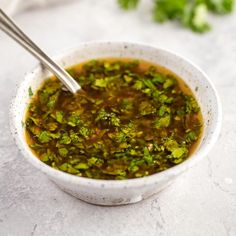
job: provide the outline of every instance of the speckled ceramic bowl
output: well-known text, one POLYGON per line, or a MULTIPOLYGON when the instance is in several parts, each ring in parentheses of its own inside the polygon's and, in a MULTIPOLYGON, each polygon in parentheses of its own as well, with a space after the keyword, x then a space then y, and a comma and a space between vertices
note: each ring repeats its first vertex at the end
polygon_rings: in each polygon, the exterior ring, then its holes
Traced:
POLYGON ((11 108, 11 128, 17 144, 25 158, 37 168, 43 172, 63 190, 80 199, 93 204, 104 205, 117 205, 134 203, 146 198, 162 190, 170 184, 175 178, 195 164, 197 161, 206 156, 216 141, 220 132, 221 120, 221 109, 218 96, 214 87, 206 75, 197 67, 187 60, 169 51, 154 47, 135 43, 115 42, 101 42, 95 43, 84 44, 74 49, 67 51, 59 56, 57 61, 65 67, 71 66, 87 60, 97 58, 118 57, 142 59, 166 67, 184 79, 194 92, 197 99, 201 107, 204 119, 204 133, 200 144, 197 150, 193 153, 191 157, 182 163, 165 171, 142 178, 126 180, 97 180, 81 177, 74 176, 54 169, 43 163, 32 153, 25 140, 24 127, 21 126, 30 100, 28 92, 30 86, 34 93, 49 75, 40 65, 27 74, 19 88, 11 108))

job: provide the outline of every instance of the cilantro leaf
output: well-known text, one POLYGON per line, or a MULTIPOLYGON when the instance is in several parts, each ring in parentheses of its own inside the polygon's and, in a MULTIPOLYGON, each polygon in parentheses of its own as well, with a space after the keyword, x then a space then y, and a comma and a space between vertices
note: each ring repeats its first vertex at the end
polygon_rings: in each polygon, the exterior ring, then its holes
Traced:
POLYGON ((148 101, 144 101, 139 105, 139 109, 140 115, 144 116, 152 114, 156 112, 156 108, 149 102, 148 101))
POLYGON ((96 122, 101 121, 105 124, 107 124, 118 127, 120 126, 120 120, 116 115, 116 114, 112 112, 112 113, 107 112, 103 107, 98 113, 98 114, 95 120, 96 122))
POLYGON ((64 122, 63 121, 64 113, 61 111, 56 111, 56 121, 60 123, 64 122))
MULTIPOLYGON (((170 20, 170 21, 174 20, 179 22, 179 23, 195 32, 202 33, 207 32, 211 28, 207 20, 207 16, 209 11, 215 13, 223 15, 224 14, 228 14, 233 12, 235 4, 235 0, 175 0, 153 0, 154 4, 153 11, 153 17, 155 21, 161 23, 170 20)), ((135 8, 139 2, 138 0, 118 0, 120 7, 126 10, 135 8)))
POLYGON ((235 3, 235 0, 205 0, 206 3, 209 9, 219 14, 224 14, 231 13, 233 11, 235 3))
POLYGON ((189 113, 194 113, 199 112, 200 109, 196 100, 193 96, 189 95, 186 95, 185 98, 186 108, 186 112, 189 113))
POLYGON ((186 6, 187 2, 187 0, 177 0, 179 1, 173 0, 155 0, 154 3, 155 3, 154 10, 154 20, 159 22, 163 22, 169 19, 181 19, 183 14, 184 14, 184 10, 186 6))
POLYGON ((47 107, 51 109, 55 107, 57 101, 59 96, 59 92, 56 92, 56 93, 50 96, 47 104, 47 107))
POLYGON ((208 9, 206 4, 202 3, 198 4, 197 4, 189 11, 188 15, 187 12, 185 16, 183 19, 184 24, 191 29, 196 32, 203 33, 210 30, 210 26, 208 22, 207 21, 208 9))
POLYGON ((38 136, 38 138, 39 142, 44 143, 48 143, 51 139, 50 133, 47 131, 42 131, 38 136))
POLYGON ((71 139, 67 133, 64 133, 61 137, 61 139, 59 141, 60 144, 66 144, 67 145, 71 143, 71 139))
POLYGON ((139 0, 118 0, 118 4, 119 4, 121 8, 126 9, 124 10, 132 9, 136 8, 139 2, 139 0))
POLYGON ((94 85, 97 87, 106 88, 108 83, 108 80, 104 79, 96 79, 94 85))
POLYGON ((32 89, 33 88, 29 87, 28 90, 29 97, 32 97, 33 95, 32 89))
POLYGON ((165 116, 155 120, 154 125, 154 127, 158 129, 161 128, 167 128, 170 124, 171 119, 170 115, 167 115, 165 116))
POLYGON ((156 87, 151 80, 147 79, 143 80, 144 85, 149 88, 153 90, 157 89, 156 88, 156 87))
POLYGON ((146 164, 151 165, 153 161, 153 157, 149 152, 148 148, 146 146, 144 149, 144 155, 143 153, 144 160, 148 163, 146 164))
POLYGON ((76 169, 82 170, 89 169, 89 167, 87 163, 80 163, 76 165, 73 167, 76 169))
POLYGON ((63 157, 66 157, 68 153, 68 150, 65 148, 59 148, 58 150, 59 154, 63 157))
POLYGON ((80 117, 80 112, 72 112, 70 116, 68 117, 67 122, 68 125, 74 127, 78 125, 82 124, 82 121, 80 117))
POLYGON ((141 90, 143 87, 143 82, 140 80, 136 80, 136 81, 133 86, 133 88, 137 90, 141 90))
POLYGON ((89 128, 84 126, 83 126, 79 129, 79 133, 84 137, 87 138, 89 136, 90 132, 89 128))

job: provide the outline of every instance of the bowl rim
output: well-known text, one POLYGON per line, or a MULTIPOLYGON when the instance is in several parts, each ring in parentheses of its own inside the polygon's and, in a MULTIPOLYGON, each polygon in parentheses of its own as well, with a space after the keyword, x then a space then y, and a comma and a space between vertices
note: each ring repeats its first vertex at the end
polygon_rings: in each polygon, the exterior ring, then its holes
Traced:
POLYGON ((61 180, 61 181, 73 184, 78 184, 82 186, 89 186, 107 188, 112 189, 124 187, 128 188, 129 187, 133 188, 154 183, 156 183, 160 179, 164 179, 170 176, 175 176, 183 172, 194 165, 195 163, 208 154, 218 139, 221 130, 222 122, 222 107, 218 93, 214 85, 206 73, 191 61, 183 56, 170 50, 150 44, 148 44, 137 42, 113 41, 92 41, 94 42, 81 43, 64 50, 52 58, 56 60, 61 60, 76 51, 87 47, 103 45, 103 46, 116 45, 122 46, 123 45, 139 47, 163 52, 175 57, 195 68, 204 78, 207 82, 215 97, 216 111, 215 128, 207 145, 197 150, 187 159, 181 163, 166 170, 145 177, 121 180, 111 180, 95 179, 77 176, 55 169, 39 160, 35 154, 25 147, 26 142, 21 142, 21 135, 17 129, 17 123, 21 122, 16 114, 16 110, 17 98, 19 97, 20 93, 25 87, 28 78, 33 77, 32 74, 38 70, 42 70, 42 66, 39 63, 28 72, 18 86, 16 94, 12 100, 10 107, 10 129, 16 144, 23 157, 39 170, 53 178, 61 180))

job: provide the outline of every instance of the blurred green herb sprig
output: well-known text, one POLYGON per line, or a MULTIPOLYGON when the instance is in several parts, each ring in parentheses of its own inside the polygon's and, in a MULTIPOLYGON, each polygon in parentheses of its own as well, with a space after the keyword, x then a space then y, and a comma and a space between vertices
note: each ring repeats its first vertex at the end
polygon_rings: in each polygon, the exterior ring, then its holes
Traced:
MULTIPOLYGON (((195 32, 202 33, 209 31, 211 27, 207 19, 208 13, 211 12, 222 15, 231 13, 234 10, 235 0, 154 0, 153 15, 153 19, 157 22, 163 23, 169 20, 176 20, 180 22, 183 26, 190 29, 195 32)), ((120 7, 126 10, 134 9, 139 5, 140 0, 117 0, 120 7)))

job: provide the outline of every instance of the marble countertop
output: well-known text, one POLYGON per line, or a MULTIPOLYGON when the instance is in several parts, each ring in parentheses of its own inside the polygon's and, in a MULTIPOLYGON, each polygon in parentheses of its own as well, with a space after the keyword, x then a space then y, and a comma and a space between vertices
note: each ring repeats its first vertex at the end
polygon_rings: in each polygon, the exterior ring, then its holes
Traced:
POLYGON ((236 14, 224 17, 212 17, 213 29, 210 33, 203 35, 194 34, 174 24, 158 25, 152 22, 149 13, 151 5, 150 0, 144 1, 137 11, 127 13, 120 10, 117 6, 115 0, 79 0, 66 5, 31 11, 15 16, 16 20, 23 29, 50 54, 56 54, 64 49, 81 42, 99 40, 119 40, 143 42, 170 49, 187 57, 205 70, 215 85, 221 98, 223 109, 223 125, 221 134, 217 144, 207 157, 186 173, 176 180, 174 184, 163 192, 137 204, 119 207, 102 207, 90 205, 74 198, 63 192, 44 175, 24 160, 14 144, 9 131, 9 105, 12 97, 16 91, 16 84, 21 82, 26 72, 37 63, 34 59, 5 35, 0 33, 0 236, 46 236, 50 235, 57 236, 104 236, 128 236, 132 235, 139 236, 147 235, 152 236, 162 235, 171 236, 232 236, 236 235, 236 113, 236 14))

